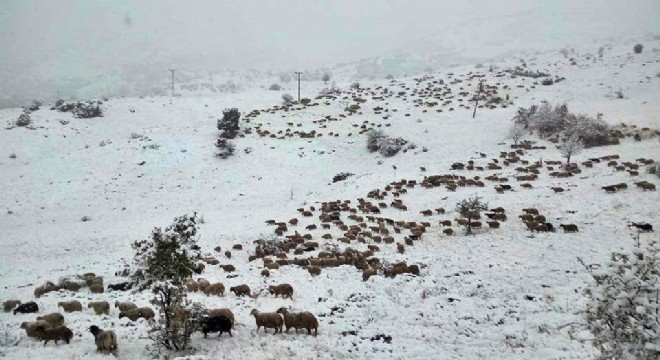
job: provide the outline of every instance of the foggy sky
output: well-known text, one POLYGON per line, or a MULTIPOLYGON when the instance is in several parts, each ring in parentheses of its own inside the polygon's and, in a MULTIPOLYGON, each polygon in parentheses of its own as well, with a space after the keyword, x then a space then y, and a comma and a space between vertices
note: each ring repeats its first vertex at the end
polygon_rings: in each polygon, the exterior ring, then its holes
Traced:
POLYGON ((471 56, 488 56, 512 48, 556 47, 593 38, 603 39, 609 36, 639 36, 660 32, 660 0, 383 0, 157 0, 0 0, 0 92, 17 96, 69 86, 129 67, 186 67, 209 71, 229 67, 275 69, 311 68, 364 58, 395 50, 428 51, 445 47, 469 52, 471 56))

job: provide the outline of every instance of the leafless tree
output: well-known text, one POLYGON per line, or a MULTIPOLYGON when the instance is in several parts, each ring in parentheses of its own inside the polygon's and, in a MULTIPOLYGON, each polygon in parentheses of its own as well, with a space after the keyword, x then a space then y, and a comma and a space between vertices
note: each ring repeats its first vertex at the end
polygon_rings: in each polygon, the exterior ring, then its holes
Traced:
POLYGON ((585 148, 582 141, 578 136, 572 136, 566 140, 559 148, 560 151, 563 157, 567 158, 567 166, 570 162, 571 156, 578 154, 585 148))
POLYGON ((518 141, 524 137, 527 131, 522 124, 513 124, 510 128, 508 134, 508 138, 514 141, 514 145, 517 145, 518 141))

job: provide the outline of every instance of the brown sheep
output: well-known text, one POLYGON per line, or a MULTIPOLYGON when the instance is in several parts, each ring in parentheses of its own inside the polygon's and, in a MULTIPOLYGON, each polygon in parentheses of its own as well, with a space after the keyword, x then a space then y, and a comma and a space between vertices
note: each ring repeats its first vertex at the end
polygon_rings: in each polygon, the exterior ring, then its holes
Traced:
POLYGON ((489 221, 487 222, 490 228, 495 228, 495 229, 500 227, 500 223, 497 221, 489 221))
POLYGON ((281 284, 269 286, 268 291, 276 297, 281 294, 282 298, 287 298, 292 299, 293 292, 294 292, 293 288, 290 284, 286 283, 281 284))
POLYGON ((281 307, 283 308, 278 309, 276 313, 284 315, 284 323, 287 334, 290 328, 293 327, 297 333, 298 329, 302 328, 308 330, 308 335, 312 335, 312 330, 314 330, 314 336, 318 336, 318 321, 314 315, 310 312, 290 313, 285 307, 281 307))
POLYGON ((38 298, 47 293, 60 290, 59 289, 59 287, 55 285, 55 284, 51 282, 47 282, 47 283, 36 288, 35 287, 34 293, 34 297, 38 298))
POLYGON ((578 228, 577 225, 573 224, 560 224, 560 227, 562 227, 565 233, 574 232, 578 232, 578 228))
POLYGON ((245 284, 240 285, 229 288, 231 292, 235 293, 236 296, 250 296, 251 294, 251 290, 249 286, 245 284))
POLYGON ((41 327, 45 328, 49 328, 52 326, 47 321, 39 320, 38 320, 34 322, 24 322, 20 325, 21 329, 25 330, 27 336, 31 338, 39 338, 39 332, 36 331, 36 328, 41 327))
POLYGON ((9 312, 22 303, 20 300, 8 300, 3 303, 4 312, 9 312))
POLYGON ((440 225, 445 226, 451 226, 452 224, 450 220, 443 220, 439 222, 440 225))
POLYGON ((544 223, 542 224, 537 224, 534 230, 538 232, 547 232, 549 231, 549 227, 545 224, 544 223))
POLYGON ((564 191, 565 190, 561 187, 554 187, 550 188, 556 193, 559 193, 564 191))
POLYGON ((122 302, 116 301, 114 307, 119 309, 120 312, 129 311, 127 310, 137 309, 137 305, 131 302, 122 302))
POLYGON ((307 268, 308 272, 313 276, 317 276, 320 275, 321 271, 321 268, 318 266, 309 265, 307 268))
POLYGON ((203 293, 208 296, 209 295, 224 296, 225 286, 220 282, 215 283, 211 284, 204 289, 203 293))
POLYGON ((38 325, 34 330, 37 337, 44 341, 44 347, 49 341, 53 340, 57 346, 57 341, 64 340, 68 345, 73 337, 73 332, 69 328, 65 326, 61 326, 48 328, 42 325, 38 325))
POLYGON ((261 275, 265 277, 269 277, 270 275, 270 273, 268 269, 264 269, 261 271, 261 275))
POLYGON ((37 321, 43 321, 47 322, 50 326, 51 327, 62 326, 64 323, 64 317, 62 314, 58 313, 51 313, 46 315, 40 316, 37 317, 37 321))
POLYGON ((203 292, 210 284, 211 283, 207 280, 202 278, 199 278, 197 281, 198 289, 203 292))
POLYGON ((223 265, 222 268, 225 272, 234 272, 236 269, 234 265, 229 264, 227 265, 223 265))
POLYGON ((185 286, 188 292, 195 292, 199 291, 199 287, 198 283, 191 279, 186 279, 184 283, 185 286))
POLYGON ((58 302, 58 307, 62 307, 64 311, 69 313, 71 312, 82 311, 82 305, 79 301, 75 300, 71 300, 73 301, 62 302, 58 302))
POLYGON ((371 276, 373 276, 377 275, 377 271, 375 268, 371 268, 371 267, 364 270, 362 276, 363 281, 367 281, 371 276))
POLYGON ((275 329, 274 334, 281 333, 284 321, 281 315, 277 313, 260 313, 257 309, 253 309, 250 314, 250 315, 255 317, 257 328, 257 334, 261 327, 264 327, 264 331, 266 332, 267 328, 271 328, 275 329))
POLYGON ((110 307, 108 302, 106 301, 100 301, 96 302, 91 302, 88 304, 88 308, 93 308, 96 315, 100 315, 102 314, 109 315, 110 307))
POLYGON ((538 215, 539 213, 539 211, 535 208, 526 208, 522 211, 528 214, 534 215, 538 215))
POLYGON ((62 326, 47 328, 42 325, 35 327, 35 332, 38 338, 44 340, 44 348, 49 341, 53 340, 57 346, 57 341, 64 340, 68 345, 73 337, 73 333, 67 326, 62 326))
POLYGON ((150 320, 155 317, 155 313, 151 308, 147 307, 143 307, 120 312, 119 319, 124 317, 128 317, 132 321, 136 321, 140 318, 144 318, 146 320, 150 320))
POLYGON ((450 228, 448 228, 443 230, 443 233, 450 236, 454 234, 454 231, 450 228))
POLYGON ((507 216, 503 213, 497 213, 491 217, 491 220, 501 221, 505 221, 507 220, 507 216))

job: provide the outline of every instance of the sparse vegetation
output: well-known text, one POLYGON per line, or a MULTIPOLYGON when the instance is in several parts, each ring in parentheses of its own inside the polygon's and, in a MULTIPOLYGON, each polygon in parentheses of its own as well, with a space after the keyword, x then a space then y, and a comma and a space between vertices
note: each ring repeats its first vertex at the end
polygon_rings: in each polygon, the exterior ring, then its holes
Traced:
POLYGON ((566 104, 558 105, 552 107, 549 103, 545 102, 539 106, 534 105, 527 109, 523 108, 518 109, 517 113, 513 118, 514 123, 532 131, 537 131, 541 137, 563 134, 569 137, 578 137, 586 147, 608 145, 616 140, 610 139, 609 127, 600 117, 594 118, 587 115, 570 113, 566 104))
POLYGON ((634 248, 633 252, 628 254, 617 252, 611 253, 611 259, 604 271, 594 272, 579 259, 591 274, 596 284, 585 291, 589 299, 585 315, 588 328, 594 336, 593 344, 601 352, 599 359, 631 359, 650 360, 660 358, 660 325, 658 295, 660 283, 660 248, 657 242, 653 241, 646 246, 634 248))
POLYGON ((154 229, 149 239, 135 241, 132 245, 135 252, 134 261, 134 269, 131 276, 134 287, 140 290, 150 290, 155 296, 150 302, 157 307, 160 315, 158 320, 152 328, 150 337, 154 344, 151 352, 158 353, 164 348, 168 350, 183 351, 187 349, 189 345, 190 337, 195 329, 193 321, 180 321, 174 314, 179 309, 186 309, 193 310, 189 301, 183 284, 184 280, 192 275, 195 268, 195 261, 201 258, 200 248, 197 244, 197 221, 195 213, 193 216, 184 215, 175 219, 173 224, 167 227, 164 231, 159 228, 154 229))
POLYGON ((509 128, 508 137, 508 138, 514 141, 514 145, 518 146, 517 145, 519 141, 520 140, 524 137, 527 132, 527 131, 522 125, 518 124, 514 124, 509 128))
POLYGON ((570 164, 570 161, 572 156, 580 153, 584 148, 583 141, 577 136, 572 136, 566 140, 559 148, 561 153, 563 157, 567 159, 566 165, 570 164))
POLYGON ((472 234, 472 221, 480 217, 481 212, 488 209, 488 204, 482 201, 480 196, 474 196, 462 201, 457 203, 455 211, 467 220, 464 226, 466 235, 472 234))
POLYGON ((282 95, 282 100, 284 105, 289 105, 293 103, 294 101, 293 95, 287 93, 282 95))
POLYGON ((271 85, 270 84, 269 90, 274 91, 280 91, 282 89, 281 85, 280 85, 276 83, 275 83, 271 85))

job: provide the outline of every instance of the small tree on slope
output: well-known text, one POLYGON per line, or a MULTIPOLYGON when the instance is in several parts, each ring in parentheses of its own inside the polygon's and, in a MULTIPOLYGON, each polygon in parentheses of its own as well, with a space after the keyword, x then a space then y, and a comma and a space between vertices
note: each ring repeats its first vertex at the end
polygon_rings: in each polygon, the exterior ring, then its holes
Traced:
POLYGON ((521 140, 525 135, 528 130, 525 129, 523 125, 516 123, 514 123, 509 129, 508 134, 508 138, 514 141, 514 145, 517 146, 519 140, 521 140))
POLYGON ((468 220, 465 226, 465 230, 466 234, 471 234, 472 220, 478 218, 481 212, 488 209, 488 204, 481 201, 481 197, 475 196, 476 197, 471 197, 458 203, 457 204, 455 211, 468 220))
POLYGON ((193 322, 181 323, 174 315, 177 309, 190 307, 183 284, 184 280, 193 274, 194 261, 201 257, 200 249, 196 242, 195 236, 197 232, 196 213, 192 216, 184 215, 175 219, 173 224, 167 227, 164 231, 159 228, 154 229, 149 239, 136 241, 131 245, 135 251, 135 256, 134 260, 135 268, 131 276, 134 285, 138 291, 150 290, 155 296, 151 301, 159 310, 159 319, 151 330, 156 352, 164 347, 168 350, 183 351, 188 348, 190 337, 194 329, 193 322))
POLYGON ((569 138, 561 145, 560 145, 559 149, 563 157, 567 158, 567 166, 570 162, 571 156, 578 154, 584 149, 583 141, 577 136, 574 135, 569 138))
POLYGON ((656 241, 643 248, 635 248, 632 254, 613 253, 606 272, 601 274, 591 273, 597 284, 586 291, 589 301, 587 305, 586 316, 587 326, 594 336, 594 346, 601 351, 601 359, 634 360, 660 360, 660 325, 658 300, 660 289, 660 247, 656 241))

